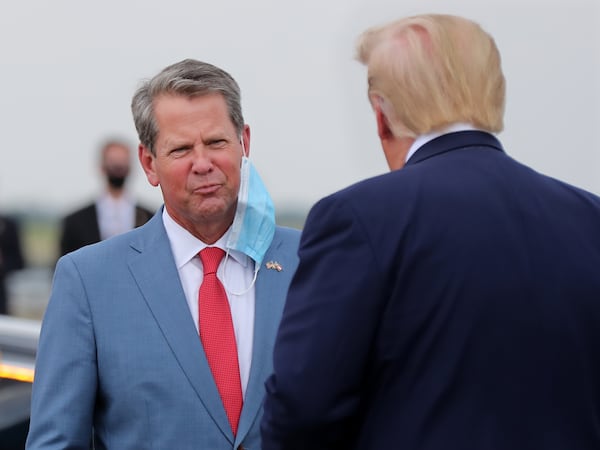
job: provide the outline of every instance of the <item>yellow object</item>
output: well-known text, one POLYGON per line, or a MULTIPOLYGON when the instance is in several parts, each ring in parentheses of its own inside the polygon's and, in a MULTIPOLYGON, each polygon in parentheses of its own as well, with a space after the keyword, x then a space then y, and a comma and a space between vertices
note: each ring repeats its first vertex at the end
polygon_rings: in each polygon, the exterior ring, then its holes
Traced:
POLYGON ((35 370, 12 365, 0 363, 0 378, 11 379, 19 381, 32 383, 34 378, 34 371, 35 370))

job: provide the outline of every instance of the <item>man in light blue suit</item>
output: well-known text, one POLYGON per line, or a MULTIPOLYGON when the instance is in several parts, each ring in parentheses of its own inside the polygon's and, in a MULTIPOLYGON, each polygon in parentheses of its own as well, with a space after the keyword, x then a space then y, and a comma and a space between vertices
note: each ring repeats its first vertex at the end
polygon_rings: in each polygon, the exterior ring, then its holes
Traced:
POLYGON ((194 60, 184 60, 168 67, 138 88, 131 106, 140 141, 138 157, 151 185, 160 186, 165 204, 147 224, 128 233, 88 246, 62 257, 57 264, 51 297, 43 320, 32 397, 31 423, 27 443, 27 449, 88 449, 92 438, 95 449, 218 450, 222 449, 257 450, 261 446, 259 434, 265 379, 272 369, 272 347, 290 280, 297 264, 298 231, 276 226, 272 201, 248 158, 250 131, 242 118, 239 87, 231 76, 215 66, 194 60), (227 308, 234 333, 242 411, 233 415, 225 410, 222 391, 200 335, 207 317, 199 313, 203 296, 198 294, 204 278, 203 264, 197 254, 206 247, 219 247, 225 255, 217 270, 217 277, 225 288, 227 308))

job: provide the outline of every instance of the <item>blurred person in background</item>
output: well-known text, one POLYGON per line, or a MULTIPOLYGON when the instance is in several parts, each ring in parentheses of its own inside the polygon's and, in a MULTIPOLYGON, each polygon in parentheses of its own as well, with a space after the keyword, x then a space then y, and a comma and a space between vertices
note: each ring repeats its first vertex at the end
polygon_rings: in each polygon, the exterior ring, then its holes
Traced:
POLYGON ((268 378, 262 430, 264 450, 383 449, 438 450, 600 450, 600 197, 539 173, 509 156, 495 135, 503 129, 505 83, 499 53, 493 38, 476 23, 461 17, 434 14, 405 18, 368 30, 358 42, 358 59, 368 67, 368 94, 381 146, 391 172, 363 181, 324 198, 311 209, 302 233, 297 270, 290 287, 274 351, 274 374, 268 378))
POLYGON ((102 194, 93 202, 65 216, 62 221, 60 239, 60 256, 84 246, 103 240, 130 230, 147 222, 153 215, 152 211, 136 202, 128 192, 126 188, 126 183, 130 174, 132 153, 128 143, 122 140, 114 139, 109 139, 100 146, 99 168, 105 184, 105 188, 102 194))
POLYGON ((264 395, 264 381, 272 369, 272 349, 291 276, 295 270, 300 231, 275 225, 274 203, 249 158, 250 128, 243 120, 239 85, 226 71, 207 63, 189 59, 173 64, 142 85, 132 99, 133 116, 140 142, 137 154, 151 186, 160 187, 165 204, 148 223, 132 231, 70 253, 58 260, 51 297, 44 318, 37 357, 27 449, 86 449, 93 429, 95 449, 146 450, 260 450, 259 426, 264 395))
POLYGON ((6 277, 12 272, 23 269, 25 265, 22 248, 21 239, 21 235, 18 222, 14 219, 5 215, 0 215, 0 314, 9 314, 8 301, 8 295, 6 283, 6 277))

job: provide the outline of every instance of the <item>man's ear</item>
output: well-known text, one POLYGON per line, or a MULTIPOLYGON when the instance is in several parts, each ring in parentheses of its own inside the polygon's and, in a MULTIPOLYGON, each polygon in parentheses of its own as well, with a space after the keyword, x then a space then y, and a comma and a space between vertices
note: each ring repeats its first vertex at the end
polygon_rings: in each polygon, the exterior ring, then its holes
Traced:
POLYGON ((241 139, 244 156, 248 157, 249 156, 250 148, 250 129, 249 125, 245 124, 242 133, 241 139))
POLYGON ((141 143, 138 146, 138 158, 143 169, 150 184, 155 187, 159 185, 159 178, 156 172, 155 167, 155 158, 151 151, 141 143))
POLYGON ((383 141, 388 140, 393 137, 393 134, 383 107, 384 103, 384 99, 376 94, 371 94, 369 97, 370 102, 375 115, 377 127, 378 134, 379 138, 383 141))
POLYGON ((376 95, 370 97, 372 107, 376 118, 378 135, 381 143, 384 154, 390 170, 396 170, 402 168, 405 163, 407 154, 410 147, 414 142, 415 138, 406 136, 404 137, 399 137, 394 134, 390 125, 386 111, 384 99, 376 95))
POLYGON ((394 136, 389 125, 388 119, 382 109, 380 104, 376 104, 374 107, 374 111, 376 118, 377 127, 379 138, 383 141, 391 139, 394 136))

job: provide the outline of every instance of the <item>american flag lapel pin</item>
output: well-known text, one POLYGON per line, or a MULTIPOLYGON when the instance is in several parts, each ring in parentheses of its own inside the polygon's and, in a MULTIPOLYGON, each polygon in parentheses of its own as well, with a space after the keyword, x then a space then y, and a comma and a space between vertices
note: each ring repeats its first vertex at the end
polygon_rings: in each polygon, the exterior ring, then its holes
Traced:
POLYGON ((282 266, 276 261, 268 261, 266 264, 266 268, 269 269, 273 269, 278 271, 279 272, 283 270, 282 266))

